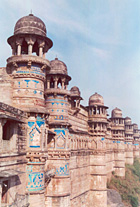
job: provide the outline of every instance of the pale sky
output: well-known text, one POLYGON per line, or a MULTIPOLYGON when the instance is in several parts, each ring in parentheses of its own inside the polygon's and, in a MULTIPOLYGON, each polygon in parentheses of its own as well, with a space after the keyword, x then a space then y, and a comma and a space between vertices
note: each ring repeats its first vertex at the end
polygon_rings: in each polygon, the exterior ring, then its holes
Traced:
POLYGON ((13 34, 15 24, 18 19, 29 14, 32 9, 33 14, 43 20, 47 29, 47 35, 53 42, 53 47, 46 56, 47 59, 51 60, 55 58, 56 56, 66 64, 68 68, 68 72, 72 79, 69 86, 69 90, 73 86, 78 86, 84 100, 80 103, 88 106, 88 100, 91 95, 97 92, 104 97, 105 105, 109 107, 109 112, 116 107, 121 109, 124 117, 128 116, 132 118, 132 123, 136 122, 140 127, 140 43, 140 0, 1 0, 0 3, 0 44, 1 48, 0 59, 0 67, 5 66, 6 64, 6 60, 11 54, 11 49, 7 42, 7 38, 13 34))

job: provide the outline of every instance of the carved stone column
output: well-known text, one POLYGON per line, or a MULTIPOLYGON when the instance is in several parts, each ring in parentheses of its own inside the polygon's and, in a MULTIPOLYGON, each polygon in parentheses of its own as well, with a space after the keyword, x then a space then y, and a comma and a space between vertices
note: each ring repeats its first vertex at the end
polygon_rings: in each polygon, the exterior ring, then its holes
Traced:
POLYGON ((45 41, 41 40, 38 40, 39 50, 39 57, 42 57, 43 53, 43 49, 45 45, 45 41))
POLYGON ((16 40, 17 50, 17 55, 21 55, 21 48, 23 40, 23 38, 19 38, 16 40))
POLYGON ((36 40, 36 39, 32 37, 26 37, 25 39, 28 45, 28 55, 32 55, 32 49, 34 44, 36 40))

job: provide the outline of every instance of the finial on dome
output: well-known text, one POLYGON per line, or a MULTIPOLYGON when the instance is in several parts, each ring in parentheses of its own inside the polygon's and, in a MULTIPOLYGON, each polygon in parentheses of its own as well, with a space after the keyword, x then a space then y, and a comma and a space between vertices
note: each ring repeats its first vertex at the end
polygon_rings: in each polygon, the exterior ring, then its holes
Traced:
POLYGON ((29 15, 30 16, 34 16, 32 13, 32 8, 31 11, 29 15))

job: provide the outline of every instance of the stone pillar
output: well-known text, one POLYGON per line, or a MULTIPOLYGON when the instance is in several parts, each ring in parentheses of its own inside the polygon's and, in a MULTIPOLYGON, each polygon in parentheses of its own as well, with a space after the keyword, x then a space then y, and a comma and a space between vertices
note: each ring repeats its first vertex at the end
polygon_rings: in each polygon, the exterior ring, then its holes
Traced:
POLYGON ((47 89, 50 89, 50 79, 47 78, 47 89))
POLYGON ((54 80, 54 82, 55 80, 54 85, 55 90, 57 88, 58 78, 55 77, 54 80))
POLYGON ((38 40, 39 50, 39 57, 42 57, 43 53, 43 49, 45 45, 45 41, 43 40, 38 40))
POLYGON ((65 82, 62 78, 62 89, 64 89, 64 82, 65 82))
POLYGON ((32 55, 32 49, 34 44, 36 40, 36 38, 32 37, 26 37, 25 39, 28 45, 28 55, 32 55))
POLYGON ((29 44, 28 47, 28 55, 32 55, 32 49, 33 45, 31 44, 29 44))
POLYGON ((23 40, 23 38, 19 38, 16 40, 17 50, 17 55, 21 55, 21 47, 23 40))
POLYGON ((21 55, 21 45, 19 43, 17 46, 17 55, 21 55))

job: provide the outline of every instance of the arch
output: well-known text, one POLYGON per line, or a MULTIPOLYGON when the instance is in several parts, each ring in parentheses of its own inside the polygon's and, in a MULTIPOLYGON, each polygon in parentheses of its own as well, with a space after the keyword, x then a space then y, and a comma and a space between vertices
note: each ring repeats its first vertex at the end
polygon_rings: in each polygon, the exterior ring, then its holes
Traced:
POLYGON ((32 52, 35 53, 36 53, 37 56, 39 56, 39 46, 37 41, 34 42, 36 43, 34 43, 32 52))
POLYGON ((26 41, 25 42, 25 38, 22 43, 21 50, 21 54, 28 54, 28 45, 26 41))
POLYGON ((50 82, 50 88, 54 88, 54 81, 53 77, 51 77, 50 82))
POLYGON ((57 84, 57 88, 62 88, 62 82, 61 78, 59 78, 57 84))

